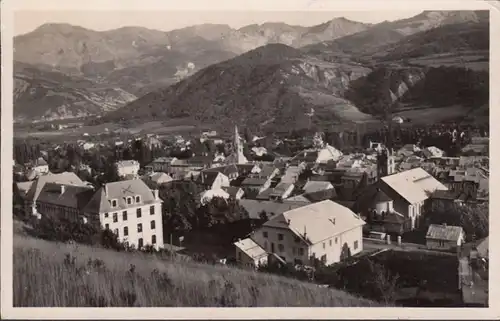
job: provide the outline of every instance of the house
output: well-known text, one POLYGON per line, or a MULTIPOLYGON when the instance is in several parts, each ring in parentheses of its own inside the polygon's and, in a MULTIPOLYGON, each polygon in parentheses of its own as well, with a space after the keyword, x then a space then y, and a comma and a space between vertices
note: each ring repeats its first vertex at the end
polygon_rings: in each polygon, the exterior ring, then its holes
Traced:
POLYGON ((223 174, 228 177, 231 182, 239 177, 239 172, 237 167, 234 163, 230 165, 223 166, 217 167, 213 167, 206 170, 204 171, 208 171, 219 172, 223 174))
POLYGON ((132 177, 136 177, 138 174, 140 167, 140 165, 138 161, 134 160, 123 160, 115 163, 116 172, 117 174, 120 178, 132 176, 132 177))
POLYGON ((437 190, 447 190, 449 189, 421 168, 416 168, 410 170, 383 177, 381 178, 379 186, 384 193, 393 200, 393 206, 395 211, 403 215, 411 220, 411 229, 419 228, 419 223, 422 213, 424 202, 429 199, 432 193, 437 190))
POLYGON ((241 199, 244 195, 244 191, 243 189, 239 187, 229 186, 223 186, 222 189, 223 190, 228 193, 230 198, 237 199, 237 200, 241 199))
POLYGON ((252 190, 258 193, 260 193, 269 188, 271 184, 271 179, 262 178, 249 176, 242 181, 241 186, 243 189, 248 190, 252 190))
POLYGON ((426 158, 439 158, 444 156, 444 152, 438 148, 434 146, 431 146, 424 148, 422 151, 423 156, 426 158))
POLYGON ((426 236, 426 245, 428 249, 449 250, 454 250, 458 248, 463 244, 465 239, 465 235, 462 227, 458 226, 448 226, 445 224, 441 225, 435 224, 431 224, 428 229, 426 236))
POLYGON ((264 179, 268 179, 268 180, 272 179, 278 175, 280 170, 273 165, 263 165, 261 169, 258 173, 252 174, 252 178, 253 177, 264 179))
POLYGON ((169 175, 165 173, 161 172, 157 172, 155 173, 151 173, 144 175, 141 179, 149 186, 153 186, 154 188, 158 188, 163 185, 167 184, 172 181, 173 181, 173 178, 169 175))
POLYGON ((199 175, 196 179, 196 183, 202 185, 204 189, 208 190, 213 189, 220 189, 225 186, 230 186, 230 182, 228 177, 225 175, 219 172, 215 171, 209 171, 205 170, 201 172, 200 173, 199 175))
POLYGON ((237 170, 238 168, 239 177, 246 177, 249 175, 254 174, 258 174, 261 170, 261 169, 258 165, 248 163, 250 164, 236 164, 237 170))
POLYGON ((281 178, 281 182, 291 183, 295 184, 303 170, 303 168, 298 166, 288 166, 290 167, 286 168, 284 175, 281 178))
POLYGON ((38 177, 35 181, 32 181, 30 186, 25 188, 29 188, 25 194, 24 212, 29 215, 34 215, 39 216, 37 209, 36 203, 39 195, 45 184, 50 183, 58 183, 67 186, 87 186, 75 173, 71 172, 64 172, 57 174, 49 174, 38 177))
POLYGON ((258 220, 261 218, 261 214, 265 213, 268 218, 282 213, 289 210, 303 206, 305 205, 301 203, 286 202, 288 203, 283 202, 283 203, 271 201, 264 201, 248 199, 241 199, 238 204, 243 207, 249 215, 249 219, 258 220))
POLYGON ((291 160, 292 164, 296 165, 304 162, 309 164, 320 163, 326 163, 330 161, 336 161, 342 156, 342 152, 331 146, 327 144, 324 147, 320 148, 307 149, 300 152, 295 156, 291 160))
POLYGON ((156 159, 145 167, 147 171, 152 172, 162 172, 169 173, 170 168, 171 164, 178 158, 172 157, 161 157, 156 159))
POLYGON ((158 249, 163 247, 162 203, 157 190, 151 190, 142 180, 134 179, 135 180, 119 181, 106 184, 97 191, 83 209, 83 212, 89 221, 97 221, 104 229, 109 229, 115 233, 120 241, 132 245, 138 248, 148 245, 150 245, 158 249))
POLYGON ((245 238, 247 239, 240 240, 234 243, 236 250, 236 261, 238 265, 255 269, 262 265, 266 265, 268 260, 268 253, 260 246, 250 238, 245 238))
POLYGON ((88 186, 80 186, 68 185, 57 183, 45 183, 41 190, 36 201, 36 205, 38 213, 46 217, 55 218, 63 218, 72 221, 81 221, 86 222, 87 220, 83 211, 85 206, 93 196, 95 192, 93 188, 88 186))
POLYGON ((295 208, 274 216, 251 235, 250 238, 267 252, 276 254, 282 259, 287 262, 304 265, 314 265, 317 258, 325 264, 329 265, 340 261, 342 257, 356 254, 362 251, 363 246, 362 227, 365 223, 361 218, 346 207, 329 200, 295 208))

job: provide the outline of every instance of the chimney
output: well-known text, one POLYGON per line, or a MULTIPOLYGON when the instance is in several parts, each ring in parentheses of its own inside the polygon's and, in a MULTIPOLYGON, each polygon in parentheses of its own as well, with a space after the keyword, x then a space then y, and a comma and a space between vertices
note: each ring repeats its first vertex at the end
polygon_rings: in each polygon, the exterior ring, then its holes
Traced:
POLYGON ((152 189, 153 195, 155 200, 158 200, 159 198, 159 191, 158 189, 154 189, 153 191, 152 189))
POLYGON ((304 238, 307 238, 307 235, 306 226, 304 226, 304 238))
POLYGON ((65 186, 64 185, 60 185, 60 193, 63 194, 64 194, 65 190, 65 186))

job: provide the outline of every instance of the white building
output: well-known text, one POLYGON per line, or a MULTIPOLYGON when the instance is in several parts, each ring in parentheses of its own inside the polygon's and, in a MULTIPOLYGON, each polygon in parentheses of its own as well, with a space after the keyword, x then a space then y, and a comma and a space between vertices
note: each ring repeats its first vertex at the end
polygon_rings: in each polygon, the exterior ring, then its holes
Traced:
MULTIPOLYGON (((296 264, 310 265, 313 259, 320 259, 324 264, 329 265, 340 261, 343 253, 349 252, 352 256, 362 251, 363 245, 362 227, 365 223, 361 218, 346 207, 329 200, 325 200, 286 211, 273 217, 251 235, 250 239, 267 253, 274 253, 281 257, 284 261, 296 264)), ((237 254, 241 251, 238 247, 237 254)))
POLYGON ((44 175, 49 173, 49 166, 45 160, 41 157, 39 157, 34 163, 33 167, 32 168, 38 176, 39 175, 44 175))
POLYGON ((101 226, 114 232, 118 237, 121 242, 125 242, 138 248, 148 245, 151 245, 158 249, 163 247, 162 203, 157 190, 152 190, 141 180, 128 180, 116 182, 108 183, 98 190, 83 209, 84 215, 90 220, 95 220, 97 217, 101 226))
POLYGON ((449 189, 420 167, 406 171, 387 176, 381 178, 380 183, 381 190, 390 197, 393 201, 395 211, 402 214, 407 218, 411 219, 411 229, 419 228, 419 220, 422 214, 424 203, 435 190, 447 190, 449 189))
POLYGON ((134 160, 123 160, 115 163, 115 166, 117 174, 120 178, 131 176, 137 176, 140 168, 140 165, 138 161, 134 160))

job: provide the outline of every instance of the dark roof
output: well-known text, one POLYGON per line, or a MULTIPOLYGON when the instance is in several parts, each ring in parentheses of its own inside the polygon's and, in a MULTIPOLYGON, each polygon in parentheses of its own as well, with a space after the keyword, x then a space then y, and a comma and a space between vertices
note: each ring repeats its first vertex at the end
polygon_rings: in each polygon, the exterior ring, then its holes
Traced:
POLYGON ((377 204, 391 201, 393 200, 379 188, 377 184, 373 184, 368 186, 361 190, 359 195, 354 203, 353 209, 357 212, 363 212, 373 207, 377 204))
POLYGON ((322 201, 328 199, 334 199, 337 195, 336 191, 333 187, 332 189, 323 190, 305 194, 302 194, 305 198, 312 202, 317 202, 322 201))
POLYGON ((269 180, 265 178, 253 177, 248 177, 240 184, 243 186, 261 186, 265 184, 265 183, 269 180))
POLYGON ((222 187, 222 189, 227 192, 230 196, 234 198, 240 190, 243 190, 239 187, 229 186, 226 186, 222 187))
POLYGON ((196 182, 205 185, 212 185, 215 180, 220 173, 215 171, 202 171, 198 177, 197 176, 196 182))
POLYGON ((229 176, 232 174, 239 174, 238 168, 233 164, 230 165, 217 167, 211 168, 210 168, 204 171, 208 171, 219 172, 227 176, 229 176))
POLYGON ((38 197, 37 201, 40 202, 81 210, 86 206, 94 194, 95 192, 92 188, 79 186, 66 185, 54 183, 46 183, 43 187, 38 197))

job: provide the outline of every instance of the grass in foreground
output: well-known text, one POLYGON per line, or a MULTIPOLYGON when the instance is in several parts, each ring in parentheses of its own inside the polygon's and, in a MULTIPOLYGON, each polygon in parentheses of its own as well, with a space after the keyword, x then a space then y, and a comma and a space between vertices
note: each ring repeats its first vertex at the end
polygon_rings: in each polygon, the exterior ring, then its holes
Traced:
POLYGON ((280 307, 333 307, 378 306, 373 302, 359 298, 338 290, 322 288, 315 285, 272 275, 222 266, 205 265, 191 262, 165 261, 140 253, 119 253, 91 247, 54 243, 15 234, 14 239, 13 299, 15 307, 83 307, 87 306, 114 307, 280 307), (85 269, 89 258, 93 260, 102 260, 103 267, 95 267, 89 271, 85 269), (75 265, 65 264, 66 253, 75 259, 75 265), (136 266, 135 271, 129 271, 131 263, 136 266))

